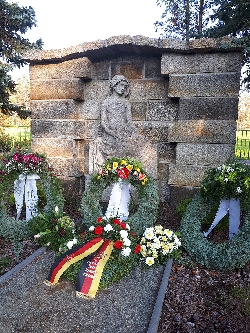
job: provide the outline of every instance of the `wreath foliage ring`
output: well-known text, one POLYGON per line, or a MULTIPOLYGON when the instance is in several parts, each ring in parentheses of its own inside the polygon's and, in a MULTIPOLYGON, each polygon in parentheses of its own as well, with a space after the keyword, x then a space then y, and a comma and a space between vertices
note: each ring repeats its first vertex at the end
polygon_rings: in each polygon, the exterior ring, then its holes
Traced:
POLYGON ((250 259, 250 236, 249 238, 250 230, 250 208, 246 212, 246 216, 242 227, 237 234, 232 239, 219 244, 213 244, 206 239, 201 231, 201 222, 209 212, 211 208, 208 204, 205 204, 200 195, 197 195, 188 206, 185 214, 181 222, 182 245, 195 260, 202 265, 210 269, 232 270, 236 268, 242 268, 250 259))
POLYGON ((138 236, 143 234, 145 228, 153 226, 157 216, 159 200, 158 192, 158 188, 155 181, 143 171, 141 163, 131 158, 123 158, 123 159, 114 157, 106 161, 99 173, 94 173, 89 181, 88 186, 82 197, 80 210, 83 218, 83 224, 88 227, 99 217, 103 215, 101 204, 102 196, 105 189, 117 182, 120 177, 118 176, 119 170, 129 167, 134 167, 129 171, 128 178, 123 180, 134 186, 138 191, 138 208, 136 212, 130 216, 126 222, 130 224, 131 228, 138 236), (138 179, 139 175, 143 175, 142 179, 138 179), (138 172, 137 176, 134 176, 135 172, 138 172), (115 169, 113 165, 117 166, 115 169))

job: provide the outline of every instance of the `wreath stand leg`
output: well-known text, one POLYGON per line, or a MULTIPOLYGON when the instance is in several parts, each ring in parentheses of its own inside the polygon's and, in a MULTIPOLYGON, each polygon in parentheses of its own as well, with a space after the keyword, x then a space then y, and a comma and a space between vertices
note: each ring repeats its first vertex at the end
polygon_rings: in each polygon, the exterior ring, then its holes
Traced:
POLYGON ((233 199, 226 200, 228 199, 222 199, 219 206, 214 220, 208 231, 203 233, 206 238, 209 234, 216 226, 221 220, 221 219, 229 213, 229 239, 230 239, 235 235, 237 234, 239 228, 240 220, 240 200, 238 199, 233 198, 233 199))

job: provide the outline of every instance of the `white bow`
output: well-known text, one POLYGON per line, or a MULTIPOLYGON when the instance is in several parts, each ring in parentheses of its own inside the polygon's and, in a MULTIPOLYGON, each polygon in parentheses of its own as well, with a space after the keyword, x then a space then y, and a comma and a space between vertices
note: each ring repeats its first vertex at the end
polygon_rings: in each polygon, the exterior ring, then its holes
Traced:
POLYGON ((226 200, 228 199, 221 199, 220 204, 213 222, 208 231, 203 233, 206 238, 208 235, 224 216, 229 213, 229 239, 233 238, 232 237, 238 233, 239 226, 240 222, 240 200, 238 199, 233 198, 233 199, 226 200))
POLYGON ((30 220, 32 216, 36 216, 37 214, 37 207, 38 197, 36 183, 36 179, 40 179, 40 178, 37 174, 29 175, 20 174, 18 179, 14 181, 14 194, 17 213, 17 215, 16 219, 18 220, 20 216, 22 209, 23 205, 24 193, 25 193, 26 215, 26 221, 30 220))

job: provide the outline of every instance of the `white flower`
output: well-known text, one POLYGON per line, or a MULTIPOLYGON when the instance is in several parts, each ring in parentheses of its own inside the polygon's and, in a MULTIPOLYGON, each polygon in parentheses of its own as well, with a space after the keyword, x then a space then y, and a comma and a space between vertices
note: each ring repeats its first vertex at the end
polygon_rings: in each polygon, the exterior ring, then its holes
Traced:
POLYGON ((111 224, 107 224, 104 228, 104 231, 108 232, 114 229, 113 228, 111 225, 111 224))
POLYGON ((171 230, 167 229, 166 229, 163 231, 165 232, 163 233, 169 237, 170 237, 174 234, 173 233, 171 230))
POLYGON ((154 263, 154 258, 152 257, 147 257, 146 259, 146 263, 148 266, 152 266, 154 263))
POLYGON ((35 234, 37 235, 34 235, 35 240, 36 239, 40 238, 40 234, 35 234))
POLYGON ((154 238, 155 236, 154 232, 154 228, 152 227, 150 228, 146 228, 145 233, 144 231, 144 236, 145 238, 150 240, 154 238))
POLYGON ((236 192, 240 194, 241 192, 242 194, 242 191, 240 187, 237 187, 236 192))
POLYGON ((126 257, 130 255, 131 251, 130 247, 125 247, 127 248, 123 248, 121 252, 122 255, 126 257))
POLYGON ((55 206, 55 211, 57 214, 59 210, 58 206, 55 206))
POLYGON ((94 231, 95 227, 94 226, 90 226, 89 229, 89 231, 94 231))
POLYGON ((126 246, 130 246, 131 244, 131 242, 128 238, 124 238, 123 240, 123 244, 126 246))
POLYGON ((224 182, 228 182, 228 178, 226 178, 225 177, 224 182))
POLYGON ((127 223, 126 225, 126 229, 130 230, 130 227, 127 223))
POLYGON ((69 243, 66 244, 69 249, 71 249, 75 243, 76 245, 77 243, 77 239, 75 238, 72 240, 67 242, 69 243))
POLYGON ((121 229, 120 234, 123 239, 128 237, 128 232, 126 230, 122 230, 121 229))

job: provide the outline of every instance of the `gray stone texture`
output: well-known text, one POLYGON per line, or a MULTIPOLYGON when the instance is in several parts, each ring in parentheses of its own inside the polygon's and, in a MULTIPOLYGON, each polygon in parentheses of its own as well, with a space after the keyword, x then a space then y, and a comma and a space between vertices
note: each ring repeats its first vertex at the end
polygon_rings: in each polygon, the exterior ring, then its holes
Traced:
POLYGON ((230 144, 235 144, 236 122, 232 120, 180 120, 176 122, 176 123, 169 127, 168 142, 202 143, 207 143, 230 144))
POLYGON ((238 97, 239 91, 240 71, 235 73, 219 73, 187 74, 173 74, 169 75, 169 85, 168 96, 171 97, 217 97, 238 97))
POLYGON ((30 79, 33 80, 61 79, 86 78, 91 78, 92 62, 86 57, 82 57, 84 58, 75 59, 54 64, 49 64, 30 66, 30 79))
POLYGON ((212 120, 218 119, 219 120, 229 120, 227 119, 237 120, 238 116, 238 97, 233 98, 227 97, 193 97, 191 98, 180 98, 179 102, 179 106, 178 119, 181 120, 202 119, 207 120, 209 119, 212 120))
POLYGON ((79 104, 79 103, 73 100, 69 99, 64 99, 66 100, 31 100, 30 104, 32 120, 33 119, 80 119, 79 104))
POLYGON ((84 172, 84 162, 82 159, 70 158, 66 158, 50 157, 49 156, 48 161, 53 167, 57 175, 65 177, 79 177, 83 176, 84 172))
POLYGON ((32 120, 32 133, 34 133, 34 138, 38 137, 43 138, 51 138, 72 139, 85 139, 86 135, 85 121, 62 120, 32 120))
POLYGON ((183 186, 169 185, 169 189, 170 195, 169 193, 170 202, 171 206, 176 207, 182 200, 187 198, 191 198, 199 192, 199 187, 189 186, 183 186))
POLYGON ((199 186, 204 176, 205 171, 209 168, 208 166, 186 165, 174 165, 170 164, 169 167, 169 177, 168 181, 169 185, 188 186, 199 186))
POLYGON ((194 143, 196 144, 186 143, 178 143, 176 149, 176 164, 181 165, 181 164, 188 165, 204 165, 204 166, 208 165, 213 167, 225 162, 230 159, 234 158, 234 151, 235 149, 233 144, 202 144, 194 143))
MULTIPOLYGON (((233 156, 237 114, 242 50, 233 38, 207 39, 193 40, 189 42, 173 39, 155 39, 142 36, 133 36, 124 35, 111 37, 105 40, 97 40, 58 50, 30 50, 23 57, 30 63, 32 127, 32 148, 37 151, 46 153, 64 184, 64 188, 79 191, 84 183, 83 177, 89 178, 91 158, 89 148, 103 132, 101 125, 101 105, 110 94, 110 81, 115 74, 124 75, 129 81, 130 94, 126 99, 130 104, 133 123, 139 130, 141 143, 134 141, 134 152, 147 140, 152 144, 153 153, 153 163, 147 164, 159 186, 161 201, 168 200, 175 204, 180 197, 192 195, 196 190, 206 168, 223 163, 227 158, 233 156)), ((124 136, 124 142, 130 140, 124 136)), ((144 144, 144 149, 150 151, 144 144)))
POLYGON ((220 53, 194 54, 179 54, 175 53, 173 54, 167 53, 162 55, 161 66, 161 75, 178 74, 185 74, 208 73, 212 73, 235 72, 240 72, 241 68, 241 64, 242 56, 239 52, 224 53, 220 52, 220 53))
POLYGON ((84 100, 84 85, 80 79, 55 79, 51 80, 32 80, 30 87, 30 100, 44 100, 63 99, 67 99, 84 100))
POLYGON ((147 121, 173 121, 177 119, 178 104, 170 99, 163 101, 150 101, 148 102, 147 115, 147 121))

